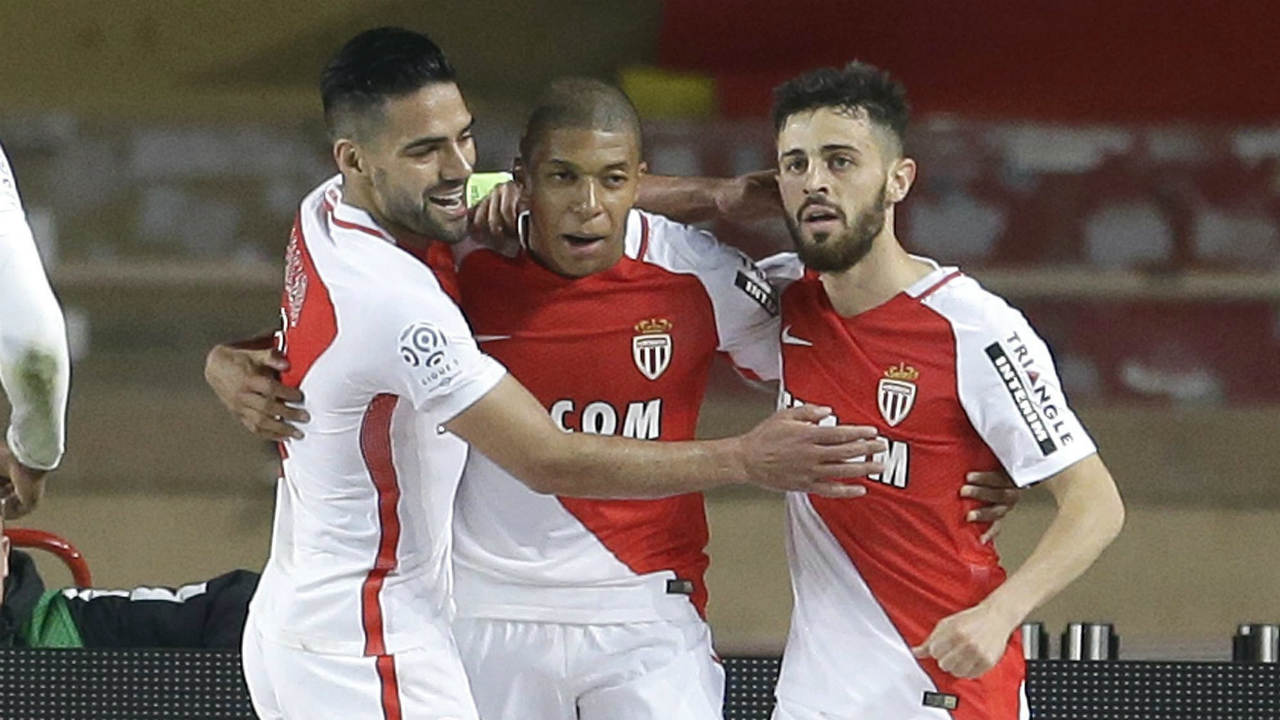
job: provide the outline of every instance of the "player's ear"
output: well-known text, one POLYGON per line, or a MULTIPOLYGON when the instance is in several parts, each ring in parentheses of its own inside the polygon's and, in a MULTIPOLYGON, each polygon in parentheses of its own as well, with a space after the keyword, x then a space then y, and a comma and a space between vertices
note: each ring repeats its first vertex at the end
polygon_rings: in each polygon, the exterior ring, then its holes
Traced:
POLYGON ((894 161, 891 166, 886 179, 885 202, 890 205, 898 203, 905 199, 916 177, 917 165, 913 159, 904 157, 894 161))
POLYGON ((641 160, 638 166, 638 176, 642 177, 643 176, 648 173, 647 161, 641 160))
POLYGON ((343 175, 358 175, 363 173, 364 169, 363 160, 358 146, 348 138, 341 138, 333 143, 333 157, 338 168, 343 175))

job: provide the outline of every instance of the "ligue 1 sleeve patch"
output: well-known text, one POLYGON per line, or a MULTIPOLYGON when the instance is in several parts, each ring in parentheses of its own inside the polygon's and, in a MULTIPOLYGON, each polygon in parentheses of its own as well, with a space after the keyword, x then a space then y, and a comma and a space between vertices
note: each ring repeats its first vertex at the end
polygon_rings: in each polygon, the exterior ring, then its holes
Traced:
POLYGON ((449 386, 462 371, 461 364, 445 333, 432 323, 420 320, 408 326, 399 334, 399 353, 402 360, 410 369, 417 381, 431 393, 439 391, 449 386))

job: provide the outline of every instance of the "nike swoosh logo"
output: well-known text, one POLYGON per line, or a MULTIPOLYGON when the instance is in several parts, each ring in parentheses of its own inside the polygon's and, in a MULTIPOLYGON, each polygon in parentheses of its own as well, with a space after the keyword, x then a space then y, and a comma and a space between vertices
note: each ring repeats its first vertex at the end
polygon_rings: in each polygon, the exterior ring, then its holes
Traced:
POLYGON ((783 328, 781 336, 781 340, 783 344, 787 344, 803 346, 813 346, 812 342, 795 336, 790 333, 791 326, 789 325, 783 328))
POLYGON ((494 335, 482 334, 475 334, 474 338, 477 343, 482 343, 501 340, 512 339, 513 336, 509 335, 502 335, 498 334, 494 335))

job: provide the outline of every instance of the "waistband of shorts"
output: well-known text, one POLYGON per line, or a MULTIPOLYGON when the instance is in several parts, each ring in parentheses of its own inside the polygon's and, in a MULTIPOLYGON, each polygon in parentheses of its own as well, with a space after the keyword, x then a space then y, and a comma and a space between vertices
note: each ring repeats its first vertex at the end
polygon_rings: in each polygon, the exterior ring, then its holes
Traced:
POLYGON ((454 576, 454 598, 457 618, 484 618, 574 624, 604 624, 659 621, 701 621, 700 617, 691 600, 691 584, 669 571, 656 572, 619 581, 572 585, 537 585, 506 580, 455 565, 454 576))

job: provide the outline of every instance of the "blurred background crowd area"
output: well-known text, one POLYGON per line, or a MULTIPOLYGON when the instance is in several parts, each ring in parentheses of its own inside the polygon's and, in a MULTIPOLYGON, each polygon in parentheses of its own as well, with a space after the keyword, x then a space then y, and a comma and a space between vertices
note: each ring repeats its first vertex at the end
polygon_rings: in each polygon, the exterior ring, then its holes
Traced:
MULTIPOLYGON (((388 2, 161 3, 43 0, 0 6, 0 130, 47 266, 67 311, 75 364, 68 457, 33 525, 56 529, 82 545, 101 582, 174 582, 263 562, 275 452, 237 429, 200 381, 203 354, 212 343, 269 329, 275 322, 282 248, 298 200, 333 170, 321 123, 316 81, 326 58, 359 29, 392 23, 428 32, 453 60, 476 119, 481 171, 509 168, 526 110, 549 78, 583 73, 620 83, 643 112, 649 168, 657 173, 727 175, 768 168, 774 163, 769 90, 803 69, 860 58, 888 68, 906 83, 916 112, 907 151, 920 162, 920 179, 898 212, 899 235, 910 249, 962 267, 1021 308, 1053 348, 1069 396, 1093 431, 1130 504, 1130 526, 1097 567, 1039 615, 1052 625, 1071 619, 1113 619, 1131 654, 1220 656, 1235 621, 1277 621, 1280 580, 1272 557, 1280 542, 1280 458, 1272 438, 1280 424, 1280 115, 1280 56, 1268 50, 1280 28, 1280 9, 1251 2, 1047 2, 919 0, 901 3, 735 0, 388 2)), ((777 497, 729 489, 709 496, 713 526, 711 619, 727 651, 779 646, 789 605, 777 497)), ((746 389, 720 368, 704 413, 703 430, 713 436, 744 428, 770 409, 772 398, 746 389)), ((1048 499, 1033 491, 1010 522, 1000 547, 1015 566, 1052 513, 1048 499)), ((741 224, 728 220, 710 228, 761 255, 787 247, 782 221, 741 224)))

